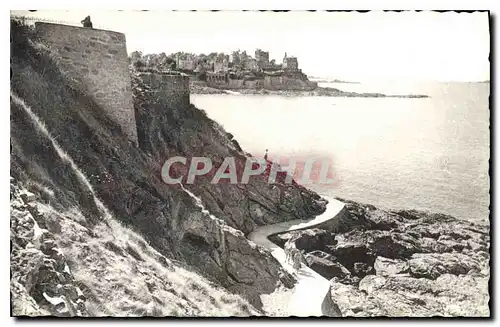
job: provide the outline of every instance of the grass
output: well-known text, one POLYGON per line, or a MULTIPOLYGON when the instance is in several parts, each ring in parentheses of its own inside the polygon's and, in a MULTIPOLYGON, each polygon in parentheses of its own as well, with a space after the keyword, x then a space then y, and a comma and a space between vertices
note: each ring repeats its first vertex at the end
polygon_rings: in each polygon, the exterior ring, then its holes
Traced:
MULTIPOLYGON (((53 232, 57 243, 68 262, 69 267, 86 296, 91 314, 97 316, 123 316, 144 315, 165 316, 174 311, 181 316, 235 316, 259 314, 248 302, 194 272, 193 268, 170 259, 176 255, 179 260, 183 257, 173 250, 176 228, 182 228, 182 221, 194 210, 193 201, 183 192, 164 185, 159 178, 149 173, 151 162, 144 153, 128 144, 120 128, 87 96, 72 86, 72 82, 57 67, 57 57, 33 37, 31 29, 17 22, 11 22, 11 31, 15 41, 12 47, 11 67, 14 72, 11 85, 11 173, 24 181, 30 181, 30 187, 38 194, 46 193, 51 201, 39 200, 38 205, 61 227, 53 232), (113 182, 110 186, 87 178, 93 174, 113 176, 113 182), (138 196, 138 206, 126 209, 127 198, 136 189, 138 196)), ((212 143, 211 138, 224 138, 220 131, 215 131, 205 113, 191 105, 187 108, 174 108, 166 114, 172 142, 161 142, 155 146, 169 148, 180 138, 178 131, 186 127, 200 135, 201 145, 212 143)))
MULTIPOLYGON (((62 230, 54 236, 61 250, 68 262, 73 275, 78 282, 85 286, 83 291, 87 298, 87 303, 91 315, 120 317, 139 316, 168 316, 172 314, 179 316, 235 316, 257 314, 241 297, 231 294, 197 274, 177 265, 154 249, 142 236, 118 222, 99 199, 85 175, 69 155, 51 135, 46 126, 23 100, 12 94, 12 101, 24 112, 39 136, 39 140, 44 140, 54 152, 51 158, 52 166, 56 163, 64 163, 66 176, 73 176, 73 182, 92 194, 92 201, 102 212, 101 219, 91 226, 88 225, 88 215, 80 204, 55 207, 42 200, 39 204, 43 211, 57 216, 62 230), (222 303, 221 298, 231 298, 227 303, 222 303)), ((33 180, 27 184, 33 189, 46 189, 41 183, 33 180)), ((52 184, 57 184, 51 179, 52 184)))
POLYGON ((94 237, 84 233, 75 225, 79 224, 65 219, 64 235, 79 233, 81 237, 79 241, 67 245, 62 251, 71 263, 71 270, 75 278, 87 286, 86 297, 93 315, 130 316, 246 316, 259 313, 238 296, 231 294, 200 276, 186 269, 166 258, 167 267, 158 260, 162 255, 155 250, 139 235, 115 221, 111 221, 109 225, 101 224, 94 227, 94 237), (144 247, 140 260, 124 250, 130 247, 136 249, 144 247), (113 245, 113 250, 109 250, 110 241, 113 245), (87 290, 92 289, 92 294, 87 290))

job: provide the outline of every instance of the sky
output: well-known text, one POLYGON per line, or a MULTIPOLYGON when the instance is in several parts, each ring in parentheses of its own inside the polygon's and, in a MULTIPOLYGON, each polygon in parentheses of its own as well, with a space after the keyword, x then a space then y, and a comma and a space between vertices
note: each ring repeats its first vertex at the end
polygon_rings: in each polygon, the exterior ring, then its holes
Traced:
POLYGON ((374 11, 366 13, 348 12, 340 13, 294 11, 285 13, 228 11, 213 12, 207 11, 190 12, 154 11, 94 11, 70 10, 51 11, 43 10, 32 13, 25 11, 11 11, 13 13, 80 25, 80 21, 87 15, 91 16, 95 28, 111 29, 126 34, 128 53, 138 50, 144 53, 171 53, 179 51, 199 53, 226 52, 239 49, 253 55, 256 48, 269 51, 271 59, 281 62, 286 51, 289 56, 298 56, 299 66, 309 76, 336 78, 349 81, 388 80, 484 81, 489 79, 489 25, 487 12, 464 13, 410 12, 388 12, 374 11))

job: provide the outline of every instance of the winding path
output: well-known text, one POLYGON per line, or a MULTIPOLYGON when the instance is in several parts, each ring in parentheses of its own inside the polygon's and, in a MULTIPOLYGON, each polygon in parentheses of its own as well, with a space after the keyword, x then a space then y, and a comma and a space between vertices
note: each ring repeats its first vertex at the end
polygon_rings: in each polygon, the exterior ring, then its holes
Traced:
POLYGON ((290 316, 303 316, 301 317, 313 316, 332 315, 324 311, 324 301, 330 289, 330 285, 329 281, 308 267, 304 265, 296 271, 290 264, 286 262, 284 250, 269 240, 267 236, 298 230, 313 228, 326 222, 337 218, 344 207, 344 203, 332 198, 324 197, 328 202, 326 211, 312 219, 305 221, 300 219, 259 227, 247 236, 250 240, 270 250, 272 254, 288 272, 295 275, 297 279, 297 283, 291 300, 288 306, 288 312, 290 316))

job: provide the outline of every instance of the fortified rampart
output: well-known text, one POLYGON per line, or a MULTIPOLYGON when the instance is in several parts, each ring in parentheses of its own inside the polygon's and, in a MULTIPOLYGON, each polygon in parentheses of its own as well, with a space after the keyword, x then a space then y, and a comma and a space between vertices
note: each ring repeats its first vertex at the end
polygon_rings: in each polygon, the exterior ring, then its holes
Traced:
POLYGON ((48 23, 37 22, 35 25, 37 34, 41 41, 59 56, 58 64, 61 70, 75 80, 85 93, 93 97, 96 103, 100 105, 111 118, 119 124, 131 141, 137 144, 137 131, 132 97, 131 82, 129 71, 125 34, 111 31, 48 23))
POLYGON ((309 91, 313 90, 318 87, 316 82, 312 82, 308 80, 293 76, 281 75, 277 76, 267 75, 264 78, 264 88, 270 90, 286 90, 309 91))
POLYGON ((207 77, 207 82, 208 86, 231 89, 255 89, 278 90, 301 91, 311 91, 317 88, 317 83, 308 80, 304 74, 296 72, 297 73, 285 73, 270 75, 264 75, 263 77, 245 78, 247 77, 239 78, 231 78, 226 74, 209 74, 207 77))

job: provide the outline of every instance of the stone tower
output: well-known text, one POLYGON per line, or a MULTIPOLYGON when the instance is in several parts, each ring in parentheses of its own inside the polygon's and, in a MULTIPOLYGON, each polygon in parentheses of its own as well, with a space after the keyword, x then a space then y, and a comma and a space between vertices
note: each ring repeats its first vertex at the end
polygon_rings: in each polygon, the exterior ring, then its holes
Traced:
POLYGON ((56 24, 37 22, 35 26, 37 34, 41 42, 47 45, 58 57, 57 63, 60 69, 75 80, 84 93, 90 95, 94 100, 122 129, 125 134, 133 143, 137 145, 137 130, 132 95, 125 35, 117 32, 56 24))

